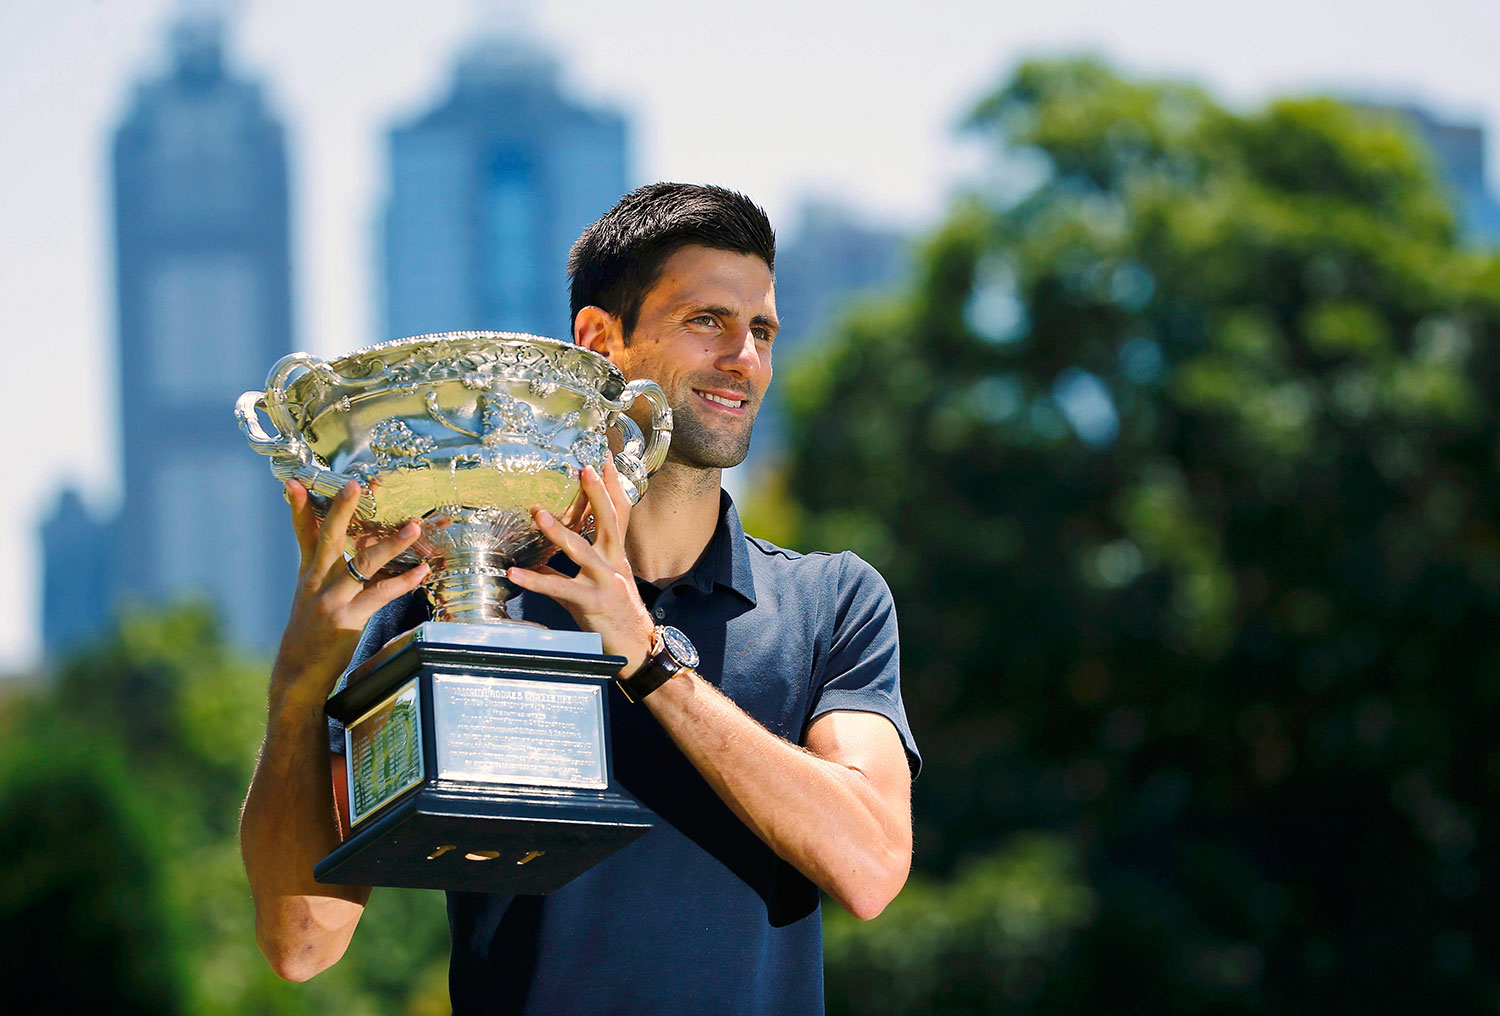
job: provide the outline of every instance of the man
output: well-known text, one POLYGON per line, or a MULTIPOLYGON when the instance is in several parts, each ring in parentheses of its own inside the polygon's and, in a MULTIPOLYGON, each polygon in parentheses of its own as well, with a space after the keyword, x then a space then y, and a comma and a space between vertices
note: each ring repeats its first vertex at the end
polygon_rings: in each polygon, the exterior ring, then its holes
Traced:
MULTIPOLYGON (((653 830, 548 897, 449 894, 453 954, 450 978, 455 1013, 797 1013, 822 1011, 820 888, 861 919, 876 916, 904 885, 911 857, 910 777, 919 764, 899 696, 895 615, 888 591, 874 570, 851 554, 796 554, 746 536, 720 483, 722 470, 743 460, 770 375, 777 323, 773 291, 774 237, 763 212, 743 196, 718 188, 659 183, 632 192, 579 239, 570 257, 574 341, 611 359, 629 377, 653 377, 665 389, 675 417, 669 458, 632 509, 611 464, 581 481, 597 521, 592 544, 540 509, 535 522, 563 551, 548 567, 508 573, 523 593, 508 605, 515 617, 599 632, 605 652, 627 658, 610 705, 616 777, 659 818, 653 830)), ((258 942, 278 974, 296 981, 310 977, 343 955, 370 889, 326 886, 312 880, 312 865, 339 843, 343 758, 336 757, 330 786, 322 704, 343 671, 427 616, 416 590, 427 568, 362 584, 340 553, 358 493, 352 485, 334 502, 320 528, 301 487, 287 486, 303 561, 294 607, 272 675, 267 735, 242 817, 242 848, 256 906, 258 942)), ((354 569, 371 576, 418 536, 413 521, 393 537, 360 551, 354 569)))

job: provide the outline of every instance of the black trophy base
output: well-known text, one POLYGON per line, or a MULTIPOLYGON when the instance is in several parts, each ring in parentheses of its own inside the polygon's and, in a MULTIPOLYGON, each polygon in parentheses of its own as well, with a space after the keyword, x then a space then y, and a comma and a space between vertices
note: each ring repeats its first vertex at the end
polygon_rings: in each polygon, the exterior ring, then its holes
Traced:
POLYGON ((599 791, 587 798, 535 793, 499 793, 432 784, 415 791, 375 817, 314 867, 315 879, 325 883, 545 895, 567 883, 649 830, 649 819, 632 799, 599 791))
POLYGON ((329 700, 327 714, 345 724, 353 829, 343 843, 314 867, 314 878, 323 883, 542 895, 557 889, 648 831, 654 816, 615 786, 609 757, 608 684, 624 660, 595 653, 471 644, 474 627, 427 623, 386 647, 351 677, 349 686, 329 700))

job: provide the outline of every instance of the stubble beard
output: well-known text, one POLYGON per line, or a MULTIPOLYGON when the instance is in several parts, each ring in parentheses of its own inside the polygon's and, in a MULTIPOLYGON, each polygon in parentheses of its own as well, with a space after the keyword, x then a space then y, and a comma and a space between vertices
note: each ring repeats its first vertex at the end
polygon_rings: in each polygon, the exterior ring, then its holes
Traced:
POLYGON ((700 469, 726 469, 741 464, 748 454, 757 402, 747 403, 746 417, 738 428, 716 427, 705 421, 702 414, 709 411, 693 405, 700 397, 689 388, 683 398, 673 401, 673 431, 669 446, 669 459, 700 469))

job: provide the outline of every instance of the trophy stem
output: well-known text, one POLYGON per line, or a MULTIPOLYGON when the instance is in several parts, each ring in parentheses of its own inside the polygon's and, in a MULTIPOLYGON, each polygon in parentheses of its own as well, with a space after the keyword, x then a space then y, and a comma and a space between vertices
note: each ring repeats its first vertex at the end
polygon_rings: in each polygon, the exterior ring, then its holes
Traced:
POLYGON ((431 560, 432 574, 424 584, 432 609, 433 620, 442 622, 477 623, 509 621, 504 604, 513 591, 506 579, 506 556, 482 550, 456 550, 431 560))

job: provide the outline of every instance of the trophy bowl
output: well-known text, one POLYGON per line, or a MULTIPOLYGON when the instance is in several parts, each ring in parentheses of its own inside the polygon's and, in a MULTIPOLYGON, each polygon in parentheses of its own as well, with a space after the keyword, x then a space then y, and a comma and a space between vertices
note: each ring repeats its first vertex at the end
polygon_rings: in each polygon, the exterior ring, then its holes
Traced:
POLYGON ((507 566, 534 567, 555 551, 531 519, 530 508, 537 504, 563 519, 582 509, 580 470, 587 465, 601 471, 616 435, 620 449, 613 457, 632 504, 644 493, 650 475, 664 462, 673 423, 663 390, 653 380, 628 381, 608 359, 574 344, 521 333, 469 331, 422 335, 373 345, 328 362, 306 353, 291 353, 272 366, 263 391, 247 391, 236 402, 235 415, 252 449, 268 456, 277 481, 296 480, 308 489, 311 503, 321 516, 350 478, 363 487, 350 532, 350 549, 389 534, 414 517, 423 523, 418 541, 383 570, 400 572, 426 560, 432 572, 424 583, 437 622, 501 622, 510 588, 504 579, 507 566), (625 413, 640 396, 651 404, 649 436, 625 413))

